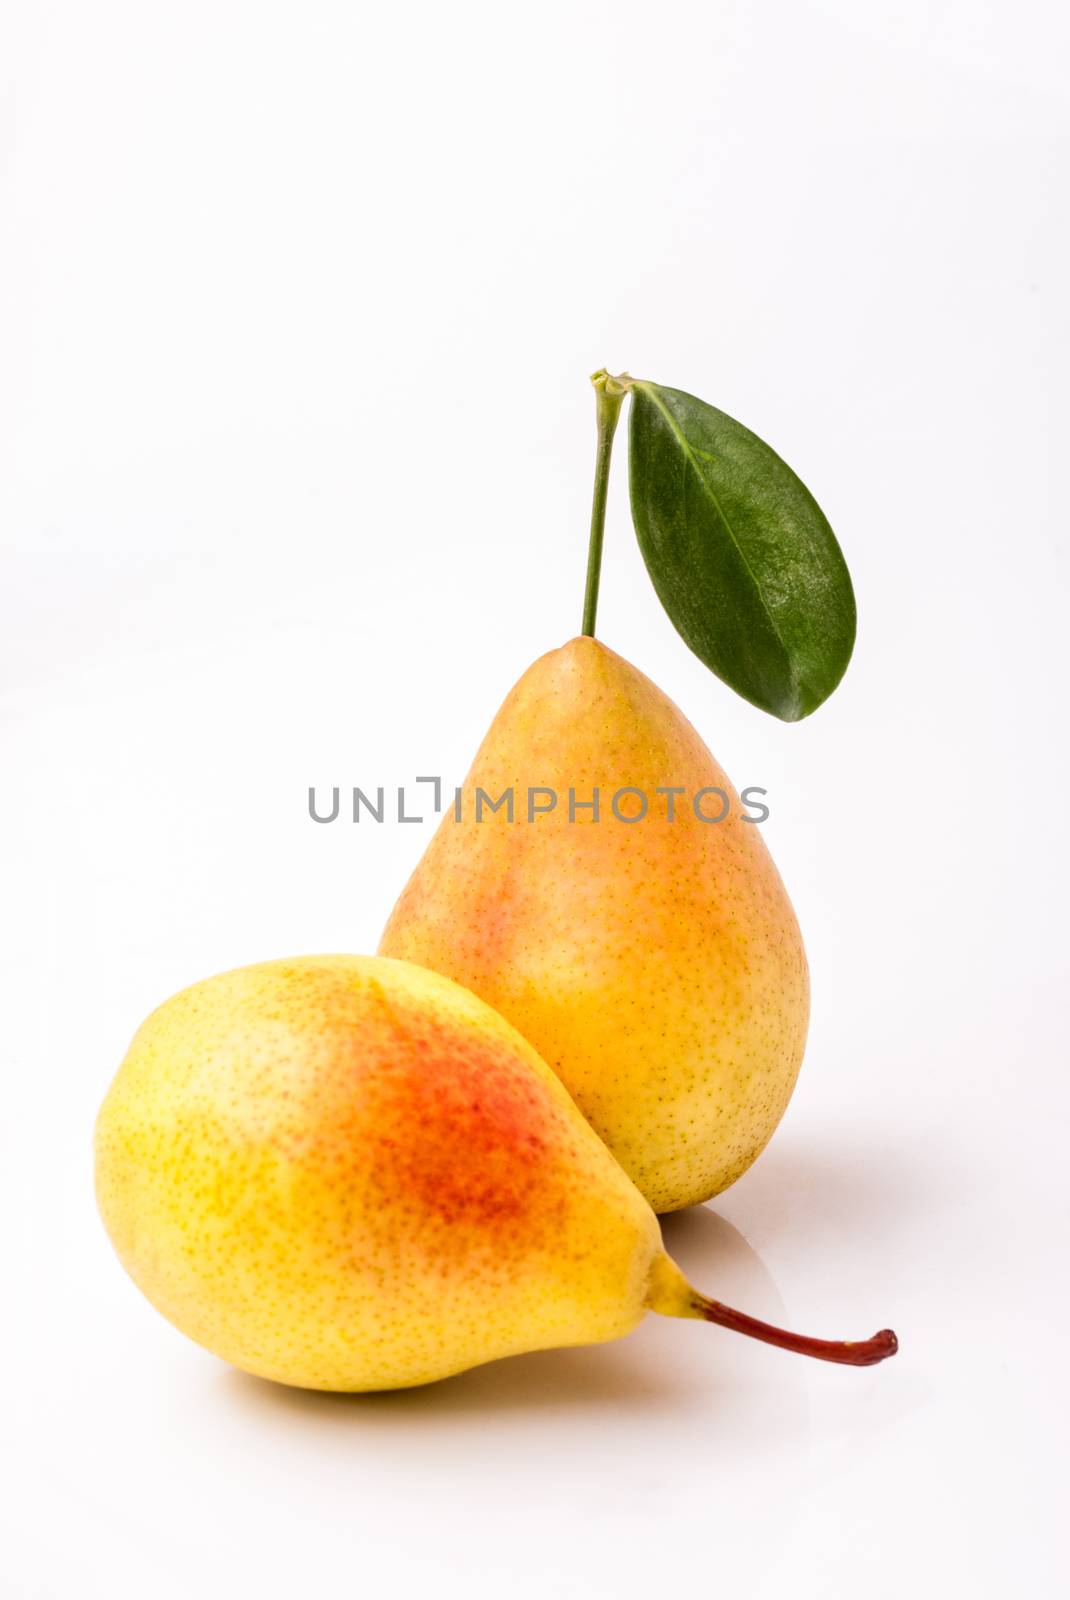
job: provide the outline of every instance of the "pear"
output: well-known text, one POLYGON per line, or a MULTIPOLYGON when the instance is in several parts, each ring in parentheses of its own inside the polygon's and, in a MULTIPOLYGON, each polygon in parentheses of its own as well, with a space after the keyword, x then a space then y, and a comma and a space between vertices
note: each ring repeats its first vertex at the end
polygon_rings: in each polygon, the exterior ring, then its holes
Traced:
POLYGON ((120 1260, 151 1303, 191 1338, 248 1373, 311 1389, 365 1391, 418 1385, 512 1353, 613 1340, 633 1328, 647 1309, 713 1321, 827 1359, 861 1366, 893 1353, 893 1334, 856 1344, 813 1342, 768 1328, 697 1294, 664 1252, 655 1215, 530 1045, 493 1010, 454 982, 409 964, 375 957, 325 956, 263 963, 197 983, 160 1007, 138 1031, 100 1112, 96 1133, 96 1181, 100 1210, 120 1260))
POLYGON ((647 677, 600 642, 584 635, 535 661, 508 695, 475 757, 458 805, 448 810, 392 912, 379 952, 428 966, 467 986, 514 1024, 562 1079, 583 1112, 657 1213, 708 1200, 738 1178, 763 1150, 788 1104, 802 1060, 809 1014, 808 968, 796 917, 757 824, 683 713, 647 677), (490 807, 512 789, 514 809, 490 807))

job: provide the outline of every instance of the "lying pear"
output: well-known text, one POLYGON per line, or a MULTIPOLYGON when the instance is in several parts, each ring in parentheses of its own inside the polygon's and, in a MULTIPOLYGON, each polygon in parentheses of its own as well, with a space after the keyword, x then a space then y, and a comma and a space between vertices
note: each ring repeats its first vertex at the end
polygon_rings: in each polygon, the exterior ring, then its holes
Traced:
POLYGON ((856 1345, 800 1339, 739 1315, 695 1292, 663 1250, 655 1216, 529 1043, 489 1007, 453 982, 407 963, 378 958, 329 956, 264 963, 201 982, 164 1003, 141 1027, 103 1105, 96 1130, 96 1182, 101 1213, 123 1265, 152 1303, 182 1331, 237 1367, 284 1383, 313 1389, 359 1391, 418 1385, 512 1353, 611 1340, 629 1332, 648 1309, 683 1317, 703 1317, 782 1346, 846 1364, 870 1364, 895 1351, 891 1332, 856 1345))
POLYGON ((458 807, 449 809, 388 920, 379 952, 428 966, 467 986, 514 1024, 561 1078, 585 1115, 656 1211, 665 1213, 706 1199, 736 1180, 764 1149, 789 1101, 803 1056, 809 1009, 808 968, 795 915, 757 824, 683 713, 647 677, 594 638, 582 636, 535 661, 507 697, 475 757, 458 807), (511 789, 514 805, 490 809, 511 789))

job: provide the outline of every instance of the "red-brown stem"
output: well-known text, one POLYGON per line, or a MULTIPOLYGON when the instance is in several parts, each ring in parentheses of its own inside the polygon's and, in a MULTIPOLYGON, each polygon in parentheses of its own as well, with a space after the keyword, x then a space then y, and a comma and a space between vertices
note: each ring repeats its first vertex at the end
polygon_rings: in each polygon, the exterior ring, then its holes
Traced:
POLYGON ((882 1330, 865 1341, 830 1341, 796 1334, 773 1326, 696 1293, 691 1303, 697 1313, 710 1322, 778 1347, 826 1361, 857 1366, 873 1365, 895 1354, 898 1349, 898 1339, 891 1329, 882 1330))

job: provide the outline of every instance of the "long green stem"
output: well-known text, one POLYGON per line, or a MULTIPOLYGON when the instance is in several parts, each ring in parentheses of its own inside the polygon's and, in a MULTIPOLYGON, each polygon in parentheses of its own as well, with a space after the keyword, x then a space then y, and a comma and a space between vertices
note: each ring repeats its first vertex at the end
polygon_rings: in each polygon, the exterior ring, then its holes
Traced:
POLYGON ((614 436, 622 404, 631 381, 626 373, 615 379, 603 368, 591 377, 596 393, 597 449, 582 629, 583 636, 594 637, 598 599, 610 466, 614 436))

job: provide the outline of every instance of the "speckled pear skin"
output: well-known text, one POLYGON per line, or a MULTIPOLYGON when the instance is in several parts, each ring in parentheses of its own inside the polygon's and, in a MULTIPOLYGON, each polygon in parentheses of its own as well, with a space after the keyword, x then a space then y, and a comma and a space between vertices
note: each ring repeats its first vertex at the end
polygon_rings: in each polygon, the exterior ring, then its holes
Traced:
MULTIPOLYGON (((388 921, 379 951, 436 969, 472 989, 515 1025, 563 1080, 576 1102, 658 1213, 706 1200, 736 1180, 762 1151, 786 1108, 799 1071, 808 1024, 810 980, 800 932, 786 892, 756 823, 746 821, 730 782, 678 708, 643 674, 597 640, 582 636, 537 660, 509 694, 484 740, 465 783, 461 822, 446 814, 388 921), (691 797, 707 786, 727 790, 733 807, 726 822, 698 821, 691 797), (626 785, 650 797, 644 821, 613 821, 609 801, 626 785), (475 789, 495 799, 511 785, 518 797, 514 823, 504 809, 475 821, 475 789), (557 809, 526 821, 528 786, 548 786, 559 793, 557 809), (601 819, 578 807, 569 821, 568 788, 583 802, 601 790, 601 819), (658 786, 685 787, 670 823, 658 786)), ((702 802, 708 815, 718 816, 722 803, 713 795, 702 802)))
POLYGON ((251 966, 201 982, 165 1002, 140 1028, 101 1109, 96 1130, 96 1187, 101 1214, 124 1267, 152 1303, 188 1336, 247 1372, 305 1388, 356 1391, 417 1385, 511 1353, 612 1339, 628 1331, 643 1314, 653 1263, 661 1251, 657 1220, 534 1049, 484 1003, 448 979, 396 960, 326 955, 251 966))

